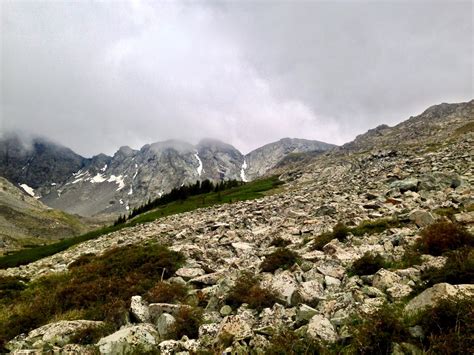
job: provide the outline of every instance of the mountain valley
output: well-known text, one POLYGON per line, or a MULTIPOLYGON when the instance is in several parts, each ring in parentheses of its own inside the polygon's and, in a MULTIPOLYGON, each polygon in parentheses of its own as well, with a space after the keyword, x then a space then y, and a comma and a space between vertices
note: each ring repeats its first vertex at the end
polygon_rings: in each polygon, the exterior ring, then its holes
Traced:
POLYGON ((47 204, 81 214, 123 212, 125 206, 198 179, 256 179, 264 175, 277 175, 284 185, 260 198, 217 205, 168 216, 114 231, 26 265, 0 270, 0 290, 5 296, 0 313, 0 346, 13 353, 110 354, 140 353, 183 354, 209 353, 242 354, 358 353, 371 354, 473 353, 474 345, 472 322, 474 301, 474 100, 465 103, 436 105, 394 127, 380 126, 337 148, 299 140, 283 140, 277 145, 267 145, 245 156, 226 144, 206 140, 195 146, 175 141, 147 145, 137 151, 122 146, 113 157, 99 156, 68 168, 67 176, 51 187, 52 178, 44 179, 44 186, 33 185, 47 204), (105 208, 103 203, 122 199, 124 208, 119 202, 105 208))

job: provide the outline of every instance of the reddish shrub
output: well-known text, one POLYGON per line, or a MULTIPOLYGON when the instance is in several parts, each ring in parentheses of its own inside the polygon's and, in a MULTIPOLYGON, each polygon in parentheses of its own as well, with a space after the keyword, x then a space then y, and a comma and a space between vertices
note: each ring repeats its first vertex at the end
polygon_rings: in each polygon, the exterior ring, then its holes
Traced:
POLYGON ((422 252, 437 256, 441 255, 445 252, 458 249, 464 246, 474 246, 474 236, 462 227, 459 225, 449 222, 437 222, 425 228, 421 233, 421 239, 418 244, 418 249, 422 252))

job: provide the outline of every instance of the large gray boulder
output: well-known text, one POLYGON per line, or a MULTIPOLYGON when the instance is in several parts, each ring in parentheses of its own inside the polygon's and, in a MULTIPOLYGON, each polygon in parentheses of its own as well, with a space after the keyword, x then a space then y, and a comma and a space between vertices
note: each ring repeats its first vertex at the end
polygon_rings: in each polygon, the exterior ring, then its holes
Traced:
POLYGON ((81 320, 75 320, 73 321, 61 321, 44 325, 31 331, 25 336, 19 336, 10 341, 6 346, 8 350, 32 349, 42 349, 43 347, 62 346, 69 343, 73 337, 75 335, 80 331, 91 328, 96 328, 105 324, 99 321, 81 320))
POLYGON ((438 305, 441 301, 449 298, 464 297, 474 297, 474 284, 453 285, 446 283, 439 283, 430 288, 426 289, 420 294, 411 300, 405 307, 405 312, 410 313, 415 313, 423 310, 428 307, 432 307, 438 305))
POLYGON ((157 330, 150 324, 146 323, 136 325, 127 327, 99 340, 97 345, 101 354, 125 354, 142 351, 143 352, 150 351, 156 348, 158 344, 159 335, 157 330))

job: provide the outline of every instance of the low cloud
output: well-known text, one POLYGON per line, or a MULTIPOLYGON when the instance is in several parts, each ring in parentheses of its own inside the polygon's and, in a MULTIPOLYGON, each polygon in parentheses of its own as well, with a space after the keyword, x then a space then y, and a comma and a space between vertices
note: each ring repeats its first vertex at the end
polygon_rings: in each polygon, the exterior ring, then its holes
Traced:
POLYGON ((192 3, 131 1, 127 2, 22 2, 4 1, 1 5, 1 69, 2 81, 0 131, 19 130, 48 137, 86 156, 103 152, 110 154, 123 144, 137 148, 147 143, 173 138, 196 142, 203 137, 215 137, 235 145, 244 152, 286 136, 314 139, 341 144, 368 129, 382 123, 394 124, 431 105, 444 101, 465 101, 472 97, 472 2, 443 2, 426 4, 421 2, 314 2, 278 3, 266 2, 192 3))

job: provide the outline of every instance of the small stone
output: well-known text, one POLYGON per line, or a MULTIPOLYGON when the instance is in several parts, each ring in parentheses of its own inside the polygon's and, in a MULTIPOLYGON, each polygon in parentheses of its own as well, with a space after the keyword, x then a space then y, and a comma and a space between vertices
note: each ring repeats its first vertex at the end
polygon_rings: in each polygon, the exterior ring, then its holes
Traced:
POLYGON ((309 321, 313 316, 317 314, 317 310, 305 304, 302 304, 297 307, 296 314, 296 321, 298 322, 305 321, 309 321))
POLYGON ((222 316, 227 316, 231 314, 232 313, 232 309, 229 305, 225 305, 221 307, 220 311, 219 311, 222 316))
POLYGON ((412 221, 420 228, 425 227, 435 222, 435 219, 431 213, 426 211, 419 210, 415 210, 410 213, 408 217, 412 221))

